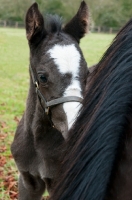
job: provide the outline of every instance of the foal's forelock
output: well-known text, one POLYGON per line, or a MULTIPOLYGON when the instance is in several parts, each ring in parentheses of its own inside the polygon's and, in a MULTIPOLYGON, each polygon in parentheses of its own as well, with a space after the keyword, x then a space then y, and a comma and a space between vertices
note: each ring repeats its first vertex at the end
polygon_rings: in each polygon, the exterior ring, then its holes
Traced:
MULTIPOLYGON (((77 49, 74 44, 69 44, 71 45, 58 45, 52 46, 54 47, 47 52, 49 53, 51 58, 53 59, 56 66, 58 70, 62 75, 69 74, 72 76, 71 81, 69 85, 65 88, 64 87, 63 97, 70 96, 75 96, 82 97, 82 91, 80 82, 79 77, 80 63, 81 57, 80 53, 77 49)), ((81 106, 82 105, 78 102, 67 102, 63 104, 63 108, 66 114, 67 118, 68 125, 68 129, 70 129, 74 121, 81 106)))

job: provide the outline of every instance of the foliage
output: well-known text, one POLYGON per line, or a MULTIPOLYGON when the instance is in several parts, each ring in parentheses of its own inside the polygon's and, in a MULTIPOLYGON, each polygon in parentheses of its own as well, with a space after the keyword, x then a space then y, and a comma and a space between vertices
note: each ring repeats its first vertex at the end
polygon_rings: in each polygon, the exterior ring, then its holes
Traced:
MULTIPOLYGON (((96 25, 104 26, 109 27, 120 27, 124 25, 129 19, 131 17, 132 11, 132 4, 131 0, 121 0, 117 1, 113 0, 109 1, 105 0, 99 0, 97 4, 97 1, 95 0, 93 0, 91 4, 91 9, 93 21, 94 21, 96 25), (128 8, 129 6, 129 10, 128 8)), ((91 0, 87 0, 89 1, 91 0)), ((90 2, 89 3, 90 5, 90 2)))
POLYGON ((116 6, 114 2, 114 5, 111 1, 110 3, 112 5, 109 5, 109 3, 106 3, 98 9, 98 18, 96 20, 97 24, 101 24, 99 25, 104 26, 113 27, 120 26, 119 21, 120 17, 117 17, 116 10, 116 6))
POLYGON ((2 19, 6 19, 16 21, 22 21, 24 20, 26 11, 28 8, 34 1, 30 0, 22 0, 24 1, 18 0, 0 0, 0 18, 2 19))
MULTIPOLYGON (((104 0, 85 0, 88 4, 90 9, 92 20, 96 26, 101 25, 101 26, 114 27, 119 27, 123 25, 132 15, 132 1, 130 0, 117 0, 119 1, 111 0, 112 1, 104 0)), ((48 13, 53 14, 57 14, 63 17, 66 21, 70 19, 76 12, 78 8, 81 1, 82 0, 66 0, 68 1, 62 0, 36 0, 36 1, 40 6, 41 11, 45 14, 48 13)), ((0 0, 0 19, 5 19, 17 21, 24 21, 25 15, 26 12, 28 8, 34 1, 35 0, 22 0, 24 1, 18 0, 11 0, 13 1, 7 0, 0 0)))

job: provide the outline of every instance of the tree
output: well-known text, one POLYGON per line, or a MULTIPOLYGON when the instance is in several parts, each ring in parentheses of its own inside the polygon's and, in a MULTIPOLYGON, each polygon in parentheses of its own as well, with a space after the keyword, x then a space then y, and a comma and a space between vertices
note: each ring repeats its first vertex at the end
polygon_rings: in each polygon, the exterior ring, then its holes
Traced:
POLYGON ((24 21, 25 16, 25 12, 31 4, 34 1, 30 0, 22 0, 24 1, 18 0, 11 0, 13 1, 8 0, 4 1, 6 0, 0 0, 0 5, 1 3, 0 10, 0 17, 1 19, 5 19, 17 21, 24 21))
MULTIPOLYGON (((117 0, 119 1, 111 0, 112 1, 106 0, 85 0, 87 3, 89 7, 91 18, 94 23, 94 25, 99 26, 115 27, 119 27, 125 24, 125 23, 132 15, 132 0, 117 0)), ((69 20, 74 16, 78 9, 81 2, 81 0, 36 0, 42 13, 45 14, 49 13, 52 14, 57 14, 63 17, 64 21, 65 22, 69 20)), ((7 19, 17 21, 24 21, 26 12, 29 7, 35 0, 0 0, 0 19, 7 19)))

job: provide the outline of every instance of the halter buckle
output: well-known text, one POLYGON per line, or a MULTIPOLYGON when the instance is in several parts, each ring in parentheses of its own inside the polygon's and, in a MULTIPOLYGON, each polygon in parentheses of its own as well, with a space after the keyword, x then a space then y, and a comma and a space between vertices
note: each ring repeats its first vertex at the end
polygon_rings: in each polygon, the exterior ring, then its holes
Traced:
POLYGON ((39 86, 37 81, 35 81, 35 86, 38 90, 39 88, 39 86))
POLYGON ((45 112, 48 116, 49 112, 49 107, 46 107, 45 110, 45 112))

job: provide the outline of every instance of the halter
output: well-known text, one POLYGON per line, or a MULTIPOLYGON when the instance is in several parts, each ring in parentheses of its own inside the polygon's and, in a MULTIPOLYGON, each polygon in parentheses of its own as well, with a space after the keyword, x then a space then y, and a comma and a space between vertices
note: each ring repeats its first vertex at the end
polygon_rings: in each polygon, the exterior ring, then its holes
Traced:
MULTIPOLYGON (((32 68, 30 64, 29 68, 30 70, 33 83, 36 89, 36 92, 40 103, 44 111, 48 116, 49 114, 50 107, 57 106, 55 105, 61 104, 67 102, 79 102, 81 103, 83 99, 80 97, 74 96, 70 96, 57 98, 53 100, 49 101, 46 101, 45 97, 44 96, 41 92, 39 88, 39 82, 33 68, 32 68)), ((53 127, 54 127, 52 120, 49 118, 53 127)))

